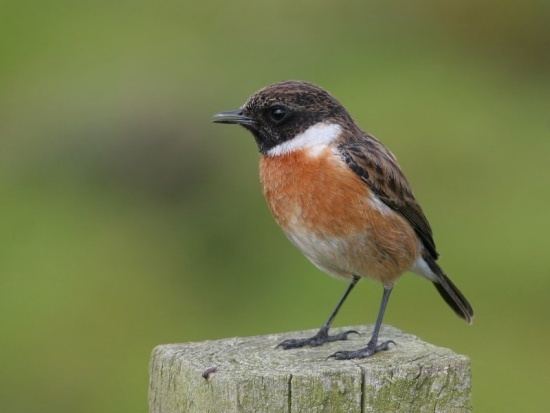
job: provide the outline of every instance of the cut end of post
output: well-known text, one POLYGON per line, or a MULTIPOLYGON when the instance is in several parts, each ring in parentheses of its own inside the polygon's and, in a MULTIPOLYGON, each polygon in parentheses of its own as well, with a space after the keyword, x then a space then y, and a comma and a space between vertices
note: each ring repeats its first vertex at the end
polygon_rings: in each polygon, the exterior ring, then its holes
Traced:
POLYGON ((372 330, 372 326, 356 326, 334 329, 335 332, 353 329, 360 331, 362 336, 351 335, 348 340, 335 342, 319 347, 284 350, 275 346, 284 339, 312 336, 316 330, 180 344, 159 345, 153 351, 150 368, 149 413, 234 412, 375 412, 379 413, 420 411, 466 413, 471 411, 471 375, 469 359, 450 350, 427 343, 414 336, 385 325, 382 329, 381 339, 395 341, 397 345, 370 358, 358 360, 334 360, 326 357, 338 350, 352 350, 361 348, 372 330))

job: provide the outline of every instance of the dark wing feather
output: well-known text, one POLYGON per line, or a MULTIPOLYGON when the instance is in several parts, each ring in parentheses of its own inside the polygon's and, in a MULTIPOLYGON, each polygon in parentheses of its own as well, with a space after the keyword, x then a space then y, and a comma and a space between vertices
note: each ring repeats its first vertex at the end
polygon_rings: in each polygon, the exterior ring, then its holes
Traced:
POLYGON ((409 184, 401 170, 394 155, 377 139, 368 135, 354 137, 339 145, 338 148, 347 165, 362 179, 384 204, 400 214, 408 221, 422 242, 425 249, 434 259, 438 257, 430 225, 421 208, 415 199, 409 184))

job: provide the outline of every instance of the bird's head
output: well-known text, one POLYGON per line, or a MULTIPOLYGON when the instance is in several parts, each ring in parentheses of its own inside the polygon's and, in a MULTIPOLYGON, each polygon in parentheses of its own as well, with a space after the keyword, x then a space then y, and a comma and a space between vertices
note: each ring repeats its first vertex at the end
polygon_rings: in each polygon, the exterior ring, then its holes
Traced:
POLYGON ((352 122, 344 107, 333 97, 323 89, 310 83, 299 81, 286 81, 267 86, 252 95, 242 107, 236 110, 218 113, 213 117, 213 122, 242 125, 252 133, 261 153, 265 154, 280 145, 302 136, 309 129, 314 126, 318 127, 321 133, 336 132, 337 126, 346 123, 352 122), (327 132, 327 128, 333 128, 327 132))

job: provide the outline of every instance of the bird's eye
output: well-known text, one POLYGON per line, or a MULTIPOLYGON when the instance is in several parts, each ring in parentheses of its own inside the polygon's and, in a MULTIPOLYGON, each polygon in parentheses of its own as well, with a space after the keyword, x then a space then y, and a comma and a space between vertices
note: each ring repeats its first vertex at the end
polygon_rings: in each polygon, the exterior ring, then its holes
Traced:
POLYGON ((269 109, 269 117, 276 123, 280 123, 286 118, 288 114, 288 110, 285 107, 277 105, 278 106, 274 106, 269 109))

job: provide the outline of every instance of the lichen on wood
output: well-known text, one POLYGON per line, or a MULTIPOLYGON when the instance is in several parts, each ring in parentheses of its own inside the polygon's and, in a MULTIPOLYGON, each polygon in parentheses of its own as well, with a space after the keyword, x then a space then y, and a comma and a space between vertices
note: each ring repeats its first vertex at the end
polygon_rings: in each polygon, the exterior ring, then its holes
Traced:
POLYGON ((438 347, 389 326, 383 326, 381 338, 394 340, 397 344, 388 351, 363 360, 341 361, 326 358, 333 352, 344 349, 356 349, 365 345, 373 326, 344 327, 340 330, 358 329, 362 336, 353 336, 347 341, 330 343, 320 347, 286 350, 275 347, 279 342, 289 337, 305 337, 315 334, 315 330, 251 337, 222 339, 194 343, 159 345, 153 351, 150 367, 149 413, 210 413, 257 412, 268 413, 325 412, 366 413, 425 412, 470 413, 471 376, 469 359, 446 348, 438 347))

